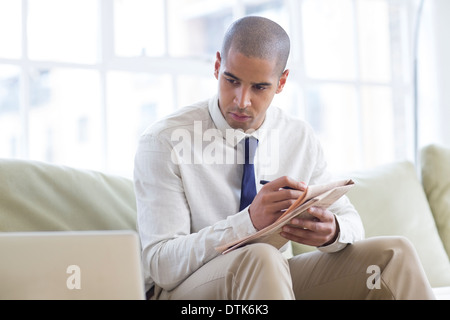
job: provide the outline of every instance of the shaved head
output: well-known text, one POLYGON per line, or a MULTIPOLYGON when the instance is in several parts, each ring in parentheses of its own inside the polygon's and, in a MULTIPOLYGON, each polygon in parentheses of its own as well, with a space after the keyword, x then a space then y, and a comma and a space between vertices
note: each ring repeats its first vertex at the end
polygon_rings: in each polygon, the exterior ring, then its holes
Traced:
POLYGON ((225 35, 221 51, 222 60, 226 61, 229 52, 231 48, 248 57, 253 57, 267 60, 276 61, 277 71, 281 75, 285 69, 289 55, 290 49, 290 41, 289 37, 283 28, 272 20, 266 18, 254 16, 247 16, 236 21, 230 26, 225 35))

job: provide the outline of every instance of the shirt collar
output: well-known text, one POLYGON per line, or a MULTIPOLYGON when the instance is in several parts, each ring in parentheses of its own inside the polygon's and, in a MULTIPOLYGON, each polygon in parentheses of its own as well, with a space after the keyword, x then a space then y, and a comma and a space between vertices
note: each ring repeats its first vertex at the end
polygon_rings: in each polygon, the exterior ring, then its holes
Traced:
POLYGON ((219 107, 218 99, 218 95, 215 95, 209 102, 208 106, 211 117, 217 129, 219 130, 226 141, 226 143, 234 147, 242 140, 247 137, 252 136, 260 141, 265 139, 268 130, 270 126, 270 107, 268 108, 265 119, 263 123, 258 130, 246 133, 242 130, 238 129, 234 129, 228 124, 223 116, 219 107))

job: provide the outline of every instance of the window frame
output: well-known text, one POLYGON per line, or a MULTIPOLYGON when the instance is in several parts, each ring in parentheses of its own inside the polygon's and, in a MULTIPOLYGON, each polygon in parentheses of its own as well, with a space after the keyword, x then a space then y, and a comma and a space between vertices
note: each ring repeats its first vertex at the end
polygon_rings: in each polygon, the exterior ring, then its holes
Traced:
MULTIPOLYGON (((91 64, 31 60, 28 54, 27 21, 24 17, 28 17, 28 0, 21 0, 22 6, 22 26, 21 35, 22 53, 20 59, 8 59, 0 58, 0 64, 12 65, 20 68, 19 114, 21 119, 22 133, 19 140, 20 150, 19 158, 29 158, 30 71, 36 69, 70 68, 96 70, 100 76, 100 89, 102 121, 102 170, 115 173, 115 169, 109 167, 107 158, 108 152, 108 125, 107 121, 108 107, 108 98, 107 94, 108 82, 107 76, 109 71, 124 71, 154 74, 169 74, 172 79, 173 92, 177 92, 178 76, 188 75, 207 76, 213 77, 213 69, 214 57, 205 58, 173 57, 168 56, 168 40, 165 41, 166 55, 159 57, 119 57, 114 54, 114 2, 110 0, 97 0, 99 19, 99 58, 97 63, 91 64)), ((362 103, 361 92, 364 87, 377 86, 384 86, 392 89, 393 106, 403 105, 407 113, 400 121, 411 118, 411 126, 406 126, 406 134, 394 137, 399 140, 396 145, 404 145, 404 150, 400 150, 396 157, 407 157, 413 161, 417 152, 414 147, 414 137, 412 100, 413 90, 412 75, 407 79, 401 79, 394 77, 391 81, 386 83, 362 80, 358 69, 360 64, 358 49, 355 53, 356 61, 356 80, 315 79, 308 76, 305 71, 305 62, 303 53, 301 49, 304 43, 304 31, 300 20, 292 15, 301 16, 303 0, 283 0, 290 17, 289 23, 292 46, 291 55, 289 61, 289 68, 296 71, 290 73, 289 84, 295 93, 291 98, 294 104, 305 106, 306 102, 304 94, 305 88, 330 84, 342 84, 354 86, 357 94, 357 110, 362 110, 362 103), (412 138, 404 144, 404 136, 412 138)), ((411 31, 417 5, 416 1, 393 1, 385 0, 389 3, 395 3, 405 6, 403 14, 409 15, 407 19, 409 25, 403 27, 411 31)), ((412 58, 408 51, 412 38, 412 30, 411 35, 400 44, 404 53, 404 68, 412 67, 412 58)), ((244 16, 247 0, 236 0, 233 7, 233 13, 234 19, 244 16)), ((168 4, 165 0, 165 27, 163 31, 167 37, 169 32, 168 19, 168 4)), ((354 29, 355 48, 359 47, 358 28, 354 29)), ((302 108, 297 116, 307 119, 306 108, 302 108)), ((367 162, 363 153, 359 161, 363 168, 367 162)), ((359 147, 362 151, 364 142, 360 136, 359 147)), ((176 95, 174 95, 174 105, 179 106, 176 95)), ((353 8, 357 6, 357 0, 352 0, 353 8)), ((355 10, 354 19, 357 24, 358 17, 355 10)))

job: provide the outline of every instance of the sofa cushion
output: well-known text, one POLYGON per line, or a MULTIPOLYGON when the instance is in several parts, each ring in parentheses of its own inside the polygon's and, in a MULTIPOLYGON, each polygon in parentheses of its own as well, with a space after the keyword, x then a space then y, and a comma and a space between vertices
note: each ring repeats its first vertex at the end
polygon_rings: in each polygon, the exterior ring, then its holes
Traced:
POLYGON ((421 173, 423 186, 432 212, 434 216, 439 233, 448 255, 450 256, 450 149, 439 145, 433 144, 425 147, 421 150, 421 173))
POLYGON ((369 170, 356 172, 350 176, 355 182, 355 187, 348 192, 348 197, 359 212, 366 230, 366 237, 385 235, 401 235, 407 237, 415 247, 422 263, 431 285, 437 287, 450 285, 450 263, 437 229, 426 196, 419 179, 414 165, 409 161, 386 164, 369 170))
POLYGON ((136 229, 136 206, 133 185, 131 180, 117 176, 109 175, 94 171, 84 170, 55 165, 34 161, 0 159, 0 231, 57 231, 80 230, 113 230, 136 229))

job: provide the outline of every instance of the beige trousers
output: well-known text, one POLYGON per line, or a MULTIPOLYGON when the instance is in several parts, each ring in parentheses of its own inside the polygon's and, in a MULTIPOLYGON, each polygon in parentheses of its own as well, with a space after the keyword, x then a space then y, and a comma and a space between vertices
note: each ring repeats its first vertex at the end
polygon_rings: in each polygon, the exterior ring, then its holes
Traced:
POLYGON ((297 255, 287 260, 276 248, 266 244, 252 244, 217 257, 200 268, 176 288, 170 291, 155 287, 155 294, 152 299, 226 300, 319 299, 435 299, 435 298, 415 250, 411 243, 404 237, 393 236, 391 237, 375 237, 357 242, 336 253, 325 253, 318 251, 297 255))

